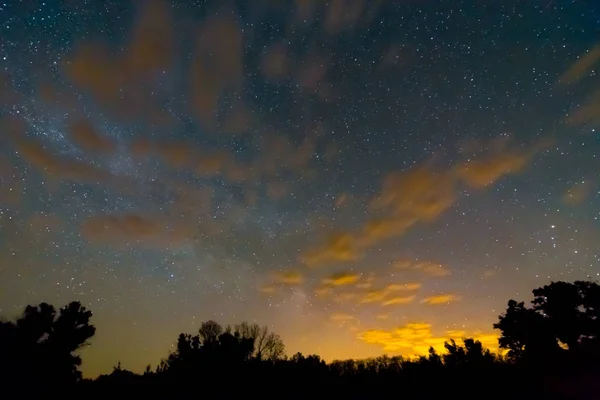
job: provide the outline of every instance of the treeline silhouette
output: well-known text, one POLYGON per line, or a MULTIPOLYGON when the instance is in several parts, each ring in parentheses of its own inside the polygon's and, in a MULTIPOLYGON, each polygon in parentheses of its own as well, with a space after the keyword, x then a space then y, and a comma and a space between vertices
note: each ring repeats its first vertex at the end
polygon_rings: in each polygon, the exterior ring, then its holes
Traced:
POLYGON ((493 354, 477 340, 465 337, 460 344, 451 339, 445 343, 446 353, 440 354, 430 347, 429 354, 411 359, 385 356, 364 360, 323 361, 319 356, 297 353, 286 357, 284 344, 278 335, 259 325, 243 322, 238 325, 224 327, 214 321, 203 322, 196 334, 180 333, 176 348, 153 369, 149 365, 144 373, 137 374, 116 365, 111 373, 92 380, 82 378, 78 369, 82 359, 75 354, 95 334, 95 327, 90 324, 91 312, 75 301, 57 311, 50 305, 28 306, 17 321, 0 321, 0 375, 4 388, 15 388, 17 397, 28 398, 38 395, 85 398, 126 397, 157 399, 190 398, 236 398, 240 396, 259 396, 263 398, 301 398, 325 396, 332 398, 367 399, 381 397, 433 399, 439 397, 486 399, 600 399, 600 286, 595 282, 577 281, 572 283, 554 282, 534 290, 531 306, 511 300, 493 328, 500 330, 499 347, 506 350, 503 355, 493 354))

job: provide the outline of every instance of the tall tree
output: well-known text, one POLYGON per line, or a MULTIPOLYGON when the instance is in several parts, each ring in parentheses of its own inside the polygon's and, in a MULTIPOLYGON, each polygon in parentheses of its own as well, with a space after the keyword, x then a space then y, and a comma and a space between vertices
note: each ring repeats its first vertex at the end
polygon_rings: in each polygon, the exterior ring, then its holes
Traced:
POLYGON ((245 321, 240 324, 235 326, 234 332, 242 338, 251 339, 254 343, 254 357, 259 360, 275 360, 279 359, 284 355, 285 347, 279 335, 269 331, 266 325, 262 327, 255 323, 251 324, 245 321))

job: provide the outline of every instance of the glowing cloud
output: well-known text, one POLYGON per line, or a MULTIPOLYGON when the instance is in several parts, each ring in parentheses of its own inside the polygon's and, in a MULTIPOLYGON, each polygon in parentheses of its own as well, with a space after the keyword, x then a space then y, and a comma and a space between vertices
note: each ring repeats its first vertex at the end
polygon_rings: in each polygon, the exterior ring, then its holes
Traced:
POLYGON ((361 297, 360 303, 364 304, 375 303, 380 303, 384 305, 401 304, 405 304, 410 302, 415 299, 410 296, 397 296, 397 292, 410 291, 416 291, 421 287, 421 283, 408 283, 406 284, 390 284, 382 288, 369 290, 361 297), (391 299, 390 296, 394 296, 391 299))
POLYGON ((406 356, 413 356, 427 354, 428 349, 432 347, 440 353, 445 353, 444 342, 453 339, 458 340, 463 338, 470 337, 481 342, 486 347, 493 351, 497 351, 497 335, 487 334, 477 331, 469 335, 467 331, 446 331, 443 336, 434 336, 432 329, 432 325, 424 322, 412 322, 389 331, 385 330, 368 330, 358 334, 357 338, 367 343, 380 345, 384 351, 394 353, 402 353, 406 356))
POLYGON ((429 261, 413 261, 409 259, 399 259, 393 264, 394 268, 400 270, 404 271, 408 270, 419 271, 428 276, 435 277, 443 277, 451 275, 451 272, 448 268, 441 264, 429 261))
POLYGON ((421 302, 421 303, 431 305, 447 304, 453 302, 459 301, 461 297, 455 294, 440 294, 438 295, 431 296, 424 298, 421 302))
POLYGON ((275 273, 273 276, 274 282, 285 285, 294 286, 300 285, 304 283, 304 277, 300 273, 293 271, 284 271, 286 272, 275 273))
POLYGON ((600 45, 597 45, 578 58, 578 60, 571 65, 564 74, 560 77, 559 81, 564 84, 570 84, 575 83, 581 79, 592 70, 593 66, 600 60, 600 45))
POLYGON ((360 275, 355 273, 349 272, 341 272, 324 279, 323 284, 331 286, 345 286, 353 284, 359 281, 360 275))
MULTIPOLYGON (((424 162, 404 171, 395 171, 390 173, 383 179, 382 189, 370 200, 369 207, 376 217, 369 219, 358 233, 343 232, 332 236, 322 245, 307 251, 302 258, 309 267, 333 262, 348 262, 360 259, 365 250, 378 242, 402 235, 418 223, 425 223, 434 221, 455 204, 459 194, 461 181, 473 189, 484 189, 506 175, 521 172, 526 168, 535 154, 550 143, 545 139, 528 147, 516 146, 511 147, 505 136, 487 142, 485 147, 486 151, 458 163, 450 169, 435 167, 432 162, 424 162)), ((440 276, 447 273, 438 267, 429 271, 440 276)))
POLYGON ((404 304, 408 304, 414 301, 416 297, 415 295, 410 295, 412 296, 396 296, 384 301, 382 304, 384 306, 397 305, 404 304))
POLYGON ((303 259, 304 263, 310 267, 314 267, 330 261, 357 261, 361 256, 356 245, 354 238, 349 234, 340 234, 330 237, 329 239, 323 246, 309 251, 304 254, 303 259))

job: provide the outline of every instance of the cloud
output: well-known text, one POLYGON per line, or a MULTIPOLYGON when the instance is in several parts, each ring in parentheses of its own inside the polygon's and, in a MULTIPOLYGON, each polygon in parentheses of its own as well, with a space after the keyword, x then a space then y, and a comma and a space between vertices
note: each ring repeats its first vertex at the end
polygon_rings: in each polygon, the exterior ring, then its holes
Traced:
POLYGON ((469 160, 456 167, 456 172, 461 179, 470 186, 477 189, 483 188, 492 184, 505 175, 519 173, 527 167, 533 154, 530 150, 526 150, 515 148, 504 152, 492 154, 484 158, 469 160))
POLYGON ((345 204, 346 204, 348 200, 351 197, 346 193, 342 193, 336 200, 334 206, 336 207, 334 208, 339 208, 345 204))
POLYGON ((589 50, 582 56, 578 57, 578 60, 574 62, 560 78, 559 81, 563 84, 570 84, 578 82, 581 79, 587 74, 590 73, 594 66, 600 59, 600 45, 598 45, 593 48, 589 50))
POLYGON ((108 138, 98 133, 92 124, 88 121, 84 119, 79 119, 72 122, 69 127, 69 133, 70 137, 75 144, 83 150, 92 153, 112 153, 116 151, 116 145, 108 138))
POLYGON ((450 270, 444 266, 440 264, 428 263, 418 264, 417 270, 423 271, 426 275, 434 277, 442 277, 447 276, 451 274, 450 270))
POLYGON ((396 296, 384 301, 382 304, 384 306, 397 305, 404 304, 408 304, 414 301, 416 297, 416 295, 411 295, 409 296, 396 296))
POLYGON ((437 336, 433 334, 432 325, 424 322, 412 322, 389 331, 373 329, 362 332, 357 335, 357 338, 367 343, 381 346, 384 352, 398 353, 402 352, 406 356, 426 355, 429 347, 433 347, 437 351, 441 353, 445 353, 444 342, 450 339, 459 339, 471 337, 482 342, 483 346, 493 351, 497 351, 497 335, 487 334, 477 331, 469 335, 466 331, 446 331, 444 336, 437 336))
MULTIPOLYGON (((360 282, 362 275, 350 272, 339 272, 323 279, 320 285, 315 288, 315 295, 319 297, 328 297, 334 294, 334 289, 356 285, 360 282)), ((357 293, 353 292, 344 292, 342 293, 335 293, 333 300, 339 303, 344 303, 352 300, 357 297, 357 293)))
POLYGON ((355 304, 373 304, 384 306, 407 304, 415 300, 417 291, 421 288, 421 284, 417 282, 395 283, 391 283, 381 287, 373 288, 376 277, 372 274, 365 277, 363 275, 350 272, 341 272, 324 279, 319 286, 315 288, 315 294, 317 297, 328 298, 337 303, 344 304, 351 302, 355 304))
POLYGON ((453 302, 459 301, 460 300, 460 296, 453 294, 447 293, 449 294, 440 294, 427 297, 422 300, 421 303, 431 305, 447 304, 453 302))
POLYGON ((303 255, 302 259, 304 263, 310 267, 318 266, 331 261, 356 261, 363 255, 360 253, 353 236, 349 234, 342 233, 330 237, 326 243, 320 247, 310 250, 303 255))
POLYGON ((282 289, 295 287, 301 285, 306 281, 303 275, 296 271, 289 270, 287 271, 280 271, 272 273, 268 275, 267 281, 258 287, 259 291, 264 294, 271 295, 278 293, 281 293, 282 289))
POLYGON ((579 205, 588 199, 593 187, 593 181, 588 180, 586 181, 582 181, 575 184, 570 188, 567 191, 563 196, 562 201, 568 205, 573 206, 579 205))
POLYGON ((408 270, 419 271, 428 276, 435 277, 443 277, 451 275, 451 272, 448 268, 441 264, 430 261, 415 261, 408 259, 398 259, 394 264, 394 268, 399 270, 408 271, 408 270))
POLYGON ((273 294, 277 293, 277 287, 276 287, 272 285, 264 285, 266 286, 261 286, 259 289, 260 292, 264 294, 273 294))
POLYGON ((360 278, 360 275, 355 273, 349 272, 341 272, 332 275, 329 277, 324 279, 323 282, 324 285, 333 286, 344 286, 351 285, 358 282, 360 278))
POLYGON ((134 244, 163 248, 167 248, 180 245, 190 238, 194 233, 190 226, 185 224, 171 224, 170 226, 160 219, 152 219, 146 218, 136 215, 131 214, 129 215, 104 215, 91 217, 83 222, 81 229, 81 235, 91 243, 102 244, 108 244, 122 246, 126 246, 134 244))
POLYGON ((287 271, 283 272, 280 272, 273 274, 273 279, 275 283, 290 286, 295 286, 300 285, 304 283, 304 278, 299 272, 293 271, 287 271))
POLYGON ((600 123, 600 90, 598 90, 590 96, 589 100, 585 102, 580 106, 571 112, 571 114, 567 116, 567 121, 569 124, 578 125, 584 124, 599 125, 600 123))
POLYGON ((64 73, 77 86, 92 96, 97 103, 119 116, 153 118, 157 121, 166 116, 155 101, 152 93, 157 74, 169 69, 174 59, 174 43, 173 18, 170 6, 166 2, 158 0, 150 0, 140 7, 132 32, 123 50, 116 53, 102 44, 86 42, 80 43, 76 51, 67 58, 64 64, 64 73))
POLYGON ((411 302, 407 298, 411 296, 397 296, 397 293, 402 292, 410 292, 419 290, 422 284, 414 282, 416 283, 394 284, 389 284, 381 288, 375 289, 371 289, 364 293, 360 300, 360 304, 378 303, 386 305, 390 305, 385 303, 395 298, 398 305, 400 301, 411 302), (404 300, 398 300, 402 298, 404 300))
MULTIPOLYGON (((460 191, 460 183, 463 182, 473 189, 482 189, 492 184, 505 175, 523 171, 536 153, 547 147, 550 142, 544 139, 530 146, 511 146, 506 136, 483 143, 483 152, 460 162, 449 168, 436 167, 431 160, 424 162, 404 171, 394 171, 386 175, 383 181, 381 190, 370 200, 369 209, 372 215, 358 232, 342 232, 332 236, 323 244, 308 250, 303 257, 309 267, 333 262, 347 262, 359 260, 366 249, 381 241, 402 235, 418 223, 428 223, 436 220, 457 201, 460 191)), ((438 268, 429 272, 442 274, 438 268)))

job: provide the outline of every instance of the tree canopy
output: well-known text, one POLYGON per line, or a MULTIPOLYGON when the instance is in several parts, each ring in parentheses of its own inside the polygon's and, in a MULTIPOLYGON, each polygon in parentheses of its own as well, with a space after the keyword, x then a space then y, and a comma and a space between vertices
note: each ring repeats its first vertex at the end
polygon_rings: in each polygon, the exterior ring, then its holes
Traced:
POLYGON ((202 322, 195 333, 182 333, 177 337, 176 346, 154 369, 149 365, 141 375, 124 369, 119 362, 110 374, 101 376, 94 380, 82 380, 79 368, 82 361, 77 352, 94 336, 95 327, 89 323, 93 314, 78 302, 69 303, 58 311, 47 303, 27 307, 17 320, 0 322, 0 377, 4 381, 43 389, 71 386, 78 389, 83 397, 105 397, 118 393, 115 385, 134 385, 139 396, 158 399, 189 396, 197 390, 199 382, 207 390, 222 392, 222 398, 228 398, 258 392, 264 398, 305 398, 310 395, 330 393, 333 397, 362 398, 380 397, 396 391, 398 387, 413 398, 432 398, 454 394, 467 398, 491 397, 482 393, 482 388, 495 388, 491 398, 543 398, 547 399, 582 398, 600 390, 596 383, 600 374, 599 332, 600 286, 595 282, 577 281, 572 283, 554 282, 533 290, 530 305, 511 299, 493 327, 500 331, 499 347, 507 350, 506 355, 493 354, 478 341, 471 338, 464 338, 459 342, 452 339, 445 342, 445 352, 439 354, 431 347, 428 354, 413 358, 383 356, 364 360, 337 360, 327 363, 318 356, 298 353, 287 357, 282 339, 267 327, 248 322, 225 326, 211 320, 202 322), (282 393, 277 387, 288 388, 288 392, 282 393))

